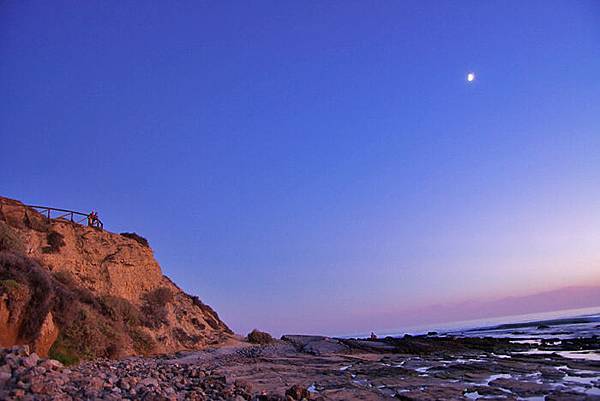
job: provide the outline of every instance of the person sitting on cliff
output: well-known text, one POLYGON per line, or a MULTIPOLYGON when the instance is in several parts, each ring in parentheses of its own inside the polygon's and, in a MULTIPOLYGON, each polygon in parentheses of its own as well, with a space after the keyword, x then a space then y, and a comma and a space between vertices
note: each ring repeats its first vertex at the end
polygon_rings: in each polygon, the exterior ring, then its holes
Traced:
POLYGON ((371 340, 374 340, 378 338, 376 334, 373 332, 371 332, 370 337, 371 340))
POLYGON ((93 227, 97 225, 98 218, 97 214, 93 209, 88 216, 88 226, 93 227))

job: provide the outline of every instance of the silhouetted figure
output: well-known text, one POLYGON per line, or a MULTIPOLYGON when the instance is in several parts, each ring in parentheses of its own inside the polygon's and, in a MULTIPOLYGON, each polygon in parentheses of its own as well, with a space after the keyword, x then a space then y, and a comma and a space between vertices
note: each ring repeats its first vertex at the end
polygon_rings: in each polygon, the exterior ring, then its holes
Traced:
POLYGON ((90 214, 88 216, 88 226, 92 227, 96 227, 98 224, 98 216, 96 211, 92 210, 90 214))
POLYGON ((373 332, 371 332, 370 337, 370 339, 374 340, 378 338, 376 334, 373 332))

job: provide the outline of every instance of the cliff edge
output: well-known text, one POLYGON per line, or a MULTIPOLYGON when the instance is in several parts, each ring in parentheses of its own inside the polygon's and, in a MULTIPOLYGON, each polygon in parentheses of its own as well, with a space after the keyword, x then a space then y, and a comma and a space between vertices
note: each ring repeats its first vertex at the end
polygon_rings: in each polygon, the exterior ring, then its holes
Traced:
POLYGON ((28 344, 38 353, 69 363, 99 357, 121 357, 126 355, 167 353, 198 348, 227 341, 233 333, 219 318, 215 311, 196 297, 185 293, 163 274, 146 240, 134 234, 117 234, 58 219, 50 220, 18 201, 0 197, 0 346, 6 347, 18 344, 28 344))

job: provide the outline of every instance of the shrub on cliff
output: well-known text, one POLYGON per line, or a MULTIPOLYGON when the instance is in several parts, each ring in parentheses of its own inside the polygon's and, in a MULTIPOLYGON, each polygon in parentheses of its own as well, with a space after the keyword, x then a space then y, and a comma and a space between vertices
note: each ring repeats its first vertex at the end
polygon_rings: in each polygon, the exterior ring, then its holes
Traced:
POLYGON ((173 301, 173 293, 169 288, 165 287, 160 287, 145 294, 144 298, 146 302, 155 305, 160 306, 164 306, 169 303, 173 301))
POLYGON ((91 359, 100 357, 113 358, 120 357, 126 341, 122 328, 107 319, 96 311, 81 304, 74 318, 61 327, 61 334, 51 348, 50 353, 50 357, 65 356, 74 356, 81 359, 91 359))
POLYGON ((76 281, 74 277, 70 272, 64 271, 53 272, 53 277, 67 288, 77 300, 85 304, 91 305, 98 309, 100 306, 97 299, 93 293, 88 289, 79 285, 76 281))
POLYGON ((273 342, 274 340, 272 336, 268 333, 260 331, 256 329, 253 329, 247 336, 248 343, 249 342, 255 344, 269 344, 273 342))
POLYGON ((134 327, 139 325, 141 321, 141 318, 139 310, 127 300, 123 298, 115 296, 108 295, 100 298, 101 311, 103 315, 117 322, 121 322, 126 325, 134 327))
POLYGON ((16 323, 18 316, 16 312, 21 309, 22 309, 28 300, 29 296, 29 291, 26 286, 12 279, 5 280, 0 280, 0 295, 6 295, 6 304, 9 311, 9 323, 16 323))
POLYGON ((10 280, 23 285, 29 289, 29 298, 24 306, 22 322, 20 329, 20 335, 24 340, 28 341, 32 340, 38 332, 43 322, 43 320, 52 307, 52 284, 48 272, 42 268, 34 261, 24 256, 8 252, 0 252, 0 280, 10 280))
POLYGON ((134 232, 128 233, 130 232, 124 232, 120 234, 120 235, 134 240, 144 247, 150 247, 148 240, 134 232))
POLYGON ((136 352, 144 355, 151 354, 155 350, 156 344, 153 338, 139 327, 134 327, 129 332, 130 339, 131 337, 133 347, 136 352))
POLYGON ((197 296, 186 294, 186 296, 190 299, 194 306, 198 307, 202 311, 204 315, 204 319, 209 326, 213 329, 218 330, 223 330, 229 334, 233 334, 233 331, 222 322, 219 317, 217 313, 208 305, 203 303, 197 296))
POLYGON ((21 254, 25 252, 25 247, 23 243, 19 237, 16 233, 12 228, 2 221, 0 221, 0 251, 10 251, 21 254))
POLYGON ((43 253, 57 253, 65 244, 63 235, 55 231, 50 231, 47 235, 47 240, 48 246, 42 248, 43 253))
POLYGON ((141 310, 143 316, 142 321, 145 326, 151 328, 158 328, 168 323, 166 305, 173 301, 173 292, 168 288, 164 287, 160 287, 156 289, 148 292, 143 297, 144 304, 142 305, 141 310))

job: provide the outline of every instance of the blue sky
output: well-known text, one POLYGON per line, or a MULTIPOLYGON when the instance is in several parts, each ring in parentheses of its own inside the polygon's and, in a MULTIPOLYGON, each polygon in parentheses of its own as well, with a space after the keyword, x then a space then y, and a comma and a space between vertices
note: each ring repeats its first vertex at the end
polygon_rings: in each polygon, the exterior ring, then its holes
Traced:
POLYGON ((407 324, 400 311, 429 304, 525 294, 570 285, 600 284, 600 23, 600 3, 592 1, 413 2, 177 2, 145 4, 138 2, 7 2, 0 7, 0 76, 1 194, 28 202, 82 210, 97 209, 110 231, 135 231, 148 237, 165 272, 184 288, 211 304, 236 331, 244 332, 256 326, 279 334, 286 331, 336 332, 365 330, 364 314, 397 313, 397 327, 407 324), (478 74, 473 85, 465 81, 469 70, 478 74))

